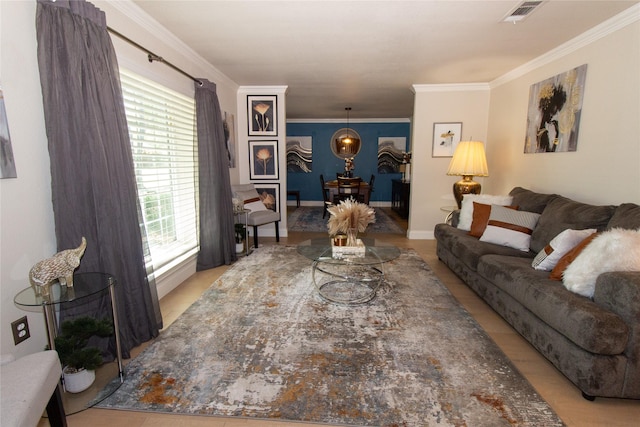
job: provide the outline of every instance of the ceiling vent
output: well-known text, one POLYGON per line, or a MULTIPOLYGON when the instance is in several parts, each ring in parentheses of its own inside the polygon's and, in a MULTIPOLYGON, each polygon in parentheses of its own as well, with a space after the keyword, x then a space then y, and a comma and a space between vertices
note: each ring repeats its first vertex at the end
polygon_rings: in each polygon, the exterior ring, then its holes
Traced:
POLYGON ((530 15, 531 13, 543 3, 543 1, 524 1, 518 5, 513 9, 503 18, 501 22, 505 22, 512 23, 520 22, 530 15))

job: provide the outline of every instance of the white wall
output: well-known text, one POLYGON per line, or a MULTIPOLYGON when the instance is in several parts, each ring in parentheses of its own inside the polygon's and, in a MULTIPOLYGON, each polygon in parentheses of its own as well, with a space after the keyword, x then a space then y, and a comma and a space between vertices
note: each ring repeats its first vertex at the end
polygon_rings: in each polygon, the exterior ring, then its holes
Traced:
POLYGON ((34 312, 27 313, 32 337, 15 347, 9 323, 27 314, 13 304, 13 298, 20 290, 29 286, 28 272, 32 265, 55 252, 56 247, 51 198, 49 160, 36 51, 35 14, 36 2, 4 2, 0 3, 0 76, 17 172, 17 179, 0 179, 0 353, 12 353, 18 357, 43 349, 47 343, 42 312, 39 308, 34 312))
MULTIPOLYGON (((473 139, 487 142, 487 126, 489 103, 489 84, 462 84, 458 85, 414 85, 415 96, 412 135, 412 154, 410 210, 408 237, 412 239, 433 239, 433 230, 436 224, 442 222, 446 215, 440 208, 446 206, 456 206, 452 190, 453 183, 457 182, 461 177, 446 175, 451 158, 432 157, 433 131, 434 123, 443 122, 462 122, 462 133, 461 140, 473 139)), ((488 161, 489 172, 493 169, 492 163, 488 161)), ((475 178, 477 182, 483 184, 483 178, 475 178)))
MULTIPOLYGON (((32 337, 19 345, 14 345, 10 327, 11 322, 26 314, 12 303, 14 295, 28 285, 28 271, 35 262, 54 254, 56 247, 50 185, 50 171, 36 51, 35 17, 36 1, 0 2, 0 81, 3 89, 18 177, 0 180, 0 353, 10 353, 20 356, 42 350, 46 344, 46 336, 40 309, 28 314, 32 337)), ((109 26, 174 64, 193 76, 206 78, 215 83, 222 110, 237 114, 236 95, 238 86, 195 53, 130 2, 114 2, 96 1, 95 4, 106 12, 109 26)), ((165 65, 155 62, 150 64, 145 53, 112 36, 120 65, 188 95, 193 95, 193 82, 165 65)), ((195 272, 195 262, 189 261, 174 273, 158 279, 159 295, 162 296, 195 272)), ((232 182, 239 182, 237 168, 230 171, 232 182)))
POLYGON ((545 63, 537 67, 527 67, 523 75, 494 86, 491 91, 487 155, 490 162, 490 177, 486 179, 486 190, 494 194, 504 194, 516 185, 542 192, 561 194, 579 201, 598 204, 640 203, 640 28, 638 8, 634 8, 635 22, 617 29, 627 14, 582 36, 570 44, 580 46, 595 37, 602 37, 563 55, 566 46, 544 58, 545 63), (577 152, 523 154, 529 89, 531 85, 574 68, 583 64, 588 64, 578 142, 577 152))
POLYGON ((640 11, 640 6, 636 6, 535 60, 486 85, 414 85, 415 96, 413 117, 411 199, 408 237, 414 239, 433 238, 433 227, 447 215, 439 207, 455 204, 452 194, 452 184, 459 178, 446 176, 449 158, 431 158, 433 122, 463 122, 463 139, 478 139, 486 143, 489 178, 473 178, 482 184, 484 194, 507 194, 514 186, 521 186, 535 191, 560 194, 586 203, 601 204, 640 203, 640 11), (568 153, 523 154, 530 85, 582 65, 588 64, 577 151, 568 153))
MULTIPOLYGON (((287 86, 241 86, 237 92, 238 118, 237 122, 238 134, 238 159, 239 183, 245 184, 250 182, 259 183, 259 180, 250 181, 249 146, 249 140, 277 141, 278 151, 278 180, 261 181, 267 183, 280 183, 280 196, 277 203, 281 208, 281 220, 279 224, 279 236, 288 237, 286 207, 287 172, 286 157, 286 98, 287 86), (276 96, 277 136, 264 137, 248 136, 248 108, 247 99, 249 95, 276 96)), ((258 228, 258 236, 275 236, 275 228, 273 224, 267 224, 258 228)), ((253 232, 250 226, 249 232, 253 232)))

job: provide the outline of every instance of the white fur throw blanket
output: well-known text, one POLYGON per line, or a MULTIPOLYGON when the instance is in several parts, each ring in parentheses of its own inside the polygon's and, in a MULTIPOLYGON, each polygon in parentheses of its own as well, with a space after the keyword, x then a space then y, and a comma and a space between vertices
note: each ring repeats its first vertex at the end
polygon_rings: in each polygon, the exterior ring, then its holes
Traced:
POLYGON ((598 275, 605 272, 620 271, 640 271, 640 230, 631 230, 617 228, 604 232, 594 238, 566 269, 563 275, 564 286, 571 291, 587 297, 592 298, 595 291, 595 285, 598 275))

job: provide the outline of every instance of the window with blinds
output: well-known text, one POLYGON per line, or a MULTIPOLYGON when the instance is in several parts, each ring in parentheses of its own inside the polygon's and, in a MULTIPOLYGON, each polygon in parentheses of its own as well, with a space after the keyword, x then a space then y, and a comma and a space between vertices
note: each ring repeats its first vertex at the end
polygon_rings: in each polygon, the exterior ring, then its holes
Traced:
POLYGON ((198 245, 196 228, 196 167, 194 144, 195 100, 121 68, 121 79, 139 198, 154 268, 159 269, 184 255, 195 251, 198 245))

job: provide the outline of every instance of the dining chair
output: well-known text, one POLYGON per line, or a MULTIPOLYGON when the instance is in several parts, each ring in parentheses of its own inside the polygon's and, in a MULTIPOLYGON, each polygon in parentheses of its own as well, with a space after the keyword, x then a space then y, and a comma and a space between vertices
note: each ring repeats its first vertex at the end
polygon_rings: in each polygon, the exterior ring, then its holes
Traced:
POLYGON ((332 206, 333 204, 330 198, 330 193, 329 189, 325 187, 325 182, 323 174, 320 174, 321 189, 322 193, 324 206, 323 209, 323 220, 328 212, 328 208, 332 206))
POLYGON ((360 184, 362 180, 361 178, 338 178, 338 193, 334 197, 334 205, 344 200, 351 198, 359 202, 364 202, 364 197, 360 190, 360 184))
POLYGON ((373 174, 372 173, 369 182, 368 196, 368 200, 371 201, 371 193, 372 193, 374 189, 375 175, 373 174))

